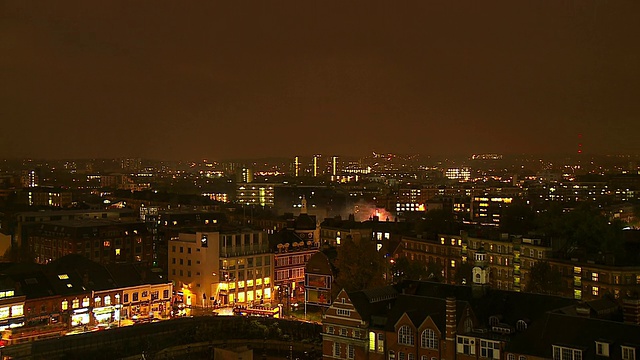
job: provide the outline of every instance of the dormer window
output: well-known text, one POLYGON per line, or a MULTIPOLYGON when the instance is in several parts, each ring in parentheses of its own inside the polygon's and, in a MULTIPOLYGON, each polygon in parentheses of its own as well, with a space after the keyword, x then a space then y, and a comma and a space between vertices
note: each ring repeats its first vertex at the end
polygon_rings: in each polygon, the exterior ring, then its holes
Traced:
POLYGON ((582 350, 571 348, 553 345, 553 360, 582 360, 583 358, 582 350))
POLYGON ((527 329, 527 323, 523 320, 518 320, 516 324, 516 329, 519 331, 523 331, 527 329))
POLYGON ((621 346, 622 354, 622 359, 625 360, 635 360, 636 358, 635 351, 635 347, 621 346))
POLYGON ((602 356, 608 357, 609 355, 609 344, 605 342, 596 341, 596 354, 602 356))

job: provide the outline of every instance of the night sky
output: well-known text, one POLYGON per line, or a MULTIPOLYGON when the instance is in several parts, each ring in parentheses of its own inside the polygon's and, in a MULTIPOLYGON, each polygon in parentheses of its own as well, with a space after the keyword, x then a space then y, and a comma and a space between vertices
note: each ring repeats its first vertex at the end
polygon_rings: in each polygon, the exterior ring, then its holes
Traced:
POLYGON ((214 159, 321 154, 359 155, 375 151, 439 155, 481 152, 558 154, 576 152, 580 132, 585 154, 640 153, 640 1, 606 0, 474 1, 226 1, 221 4, 211 1, 0 1, 0 157, 31 157, 40 158, 139 157, 161 159, 214 159))

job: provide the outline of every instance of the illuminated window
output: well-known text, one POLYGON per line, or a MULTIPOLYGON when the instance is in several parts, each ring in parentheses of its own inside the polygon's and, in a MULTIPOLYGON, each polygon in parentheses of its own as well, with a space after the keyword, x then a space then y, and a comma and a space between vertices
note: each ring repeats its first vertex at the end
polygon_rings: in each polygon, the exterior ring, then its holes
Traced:
POLYGON ((596 341, 596 354, 602 356, 604 356, 608 357, 609 355, 609 343, 601 342, 596 341))
POLYGON ((454 268, 456 267, 456 262, 455 260, 451 260, 451 267, 454 268))
POLYGON ((592 277, 592 281, 597 282, 599 277, 599 274, 596 272, 592 272, 591 277, 592 277))
POLYGON ((104 241, 103 243, 103 247, 110 247, 110 241, 104 241))
POLYGON ((12 317, 21 316, 23 315, 23 305, 15 305, 11 307, 11 315, 12 317))
POLYGON ((121 249, 117 248, 116 250, 115 248, 115 254, 116 256, 120 256, 121 254, 121 249))
POLYGON ((69 279, 69 276, 66 274, 62 274, 58 275, 58 278, 61 280, 65 280, 69 279))
POLYGON ((9 317, 10 315, 10 308, 8 307, 4 307, 0 308, 0 319, 4 319, 9 317))
POLYGON ((101 298, 99 297, 95 297, 94 300, 94 307, 101 307, 101 298))
POLYGON ((111 297, 107 295, 106 297, 105 295, 104 302, 105 306, 107 306, 111 305, 111 297))
POLYGON ((79 308, 80 303, 79 298, 78 300, 77 298, 72 301, 72 308, 75 309, 79 308))
POLYGON ((373 332, 369 332, 369 350, 371 351, 375 351, 376 347, 375 348, 376 338, 376 334, 373 332))
POLYGON ((68 302, 67 300, 63 300, 61 304, 61 308, 63 311, 68 309, 68 302))
POLYGON ((597 286, 593 286, 592 289, 592 295, 594 296, 598 296, 599 292, 599 288, 597 286))
POLYGON ((87 297, 85 297, 82 302, 82 306, 85 307, 89 307, 90 303, 90 299, 87 297))
POLYGON ((485 358, 494 359, 500 359, 500 343, 496 341, 491 341, 481 340, 480 345, 481 357, 485 358))

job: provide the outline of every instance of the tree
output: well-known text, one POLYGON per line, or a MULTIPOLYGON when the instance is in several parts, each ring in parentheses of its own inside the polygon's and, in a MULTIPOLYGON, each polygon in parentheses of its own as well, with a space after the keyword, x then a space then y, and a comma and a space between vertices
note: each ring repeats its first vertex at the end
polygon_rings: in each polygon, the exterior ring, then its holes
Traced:
POLYGON ((424 216, 423 219, 417 222, 415 228, 416 233, 421 234, 427 234, 428 237, 436 238, 438 233, 442 233, 453 234, 458 233, 461 228, 461 226, 456 220, 452 212, 438 209, 428 211, 424 216))
POLYGON ((618 219, 611 221, 601 213, 600 209, 589 204, 581 204, 571 211, 565 212, 560 205, 552 206, 542 213, 537 220, 539 231, 548 236, 554 241, 554 248, 566 257, 579 248, 584 250, 588 254, 596 254, 600 253, 613 254, 620 258, 625 257, 623 235, 622 231, 624 224, 618 219))
POLYGON ((454 278, 455 283, 459 285, 468 285, 472 284, 473 280, 472 275, 473 266, 468 262, 463 262, 465 263, 460 263, 455 273, 454 278))
POLYGON ((442 265, 436 262, 428 262, 426 267, 427 275, 426 281, 427 280, 437 282, 441 282, 443 279, 442 273, 443 269, 442 265))
POLYGON ((515 235, 524 235, 534 229, 534 225, 535 213, 530 206, 520 202, 516 202, 505 208, 502 213, 500 219, 500 230, 503 232, 515 235))
POLYGON ((557 269, 553 269, 547 261, 539 261, 532 266, 529 276, 529 280, 527 284, 526 291, 530 292, 555 295, 559 293, 562 287, 562 275, 557 269))
POLYGON ((392 265, 391 269, 393 276, 394 282, 400 282, 404 280, 426 280, 428 276, 427 275, 427 270, 426 266, 422 263, 418 261, 411 261, 406 257, 403 256, 397 259, 392 265))
POLYGON ((337 257, 336 261, 337 275, 336 282, 339 287, 351 291, 357 291, 384 285, 384 276, 386 268, 385 262, 383 256, 375 248, 375 244, 364 240, 356 242, 348 235, 337 249, 337 257))

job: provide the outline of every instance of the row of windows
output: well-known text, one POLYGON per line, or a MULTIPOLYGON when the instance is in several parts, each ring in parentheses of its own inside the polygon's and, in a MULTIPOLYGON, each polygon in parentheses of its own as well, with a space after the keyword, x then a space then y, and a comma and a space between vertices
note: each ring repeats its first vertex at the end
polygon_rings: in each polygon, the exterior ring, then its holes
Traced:
MULTIPOLYGON (((430 329, 426 329, 421 333, 420 342, 420 346, 423 348, 434 349, 438 349, 439 341, 439 337, 434 331, 430 329)), ((407 325, 403 325, 398 331, 398 344, 413 346, 415 341, 414 336, 413 329, 407 325)))
POLYGON ((276 271, 275 278, 276 281, 284 280, 289 279, 299 279, 304 278, 305 273, 304 271, 304 267, 300 268, 290 269, 276 271))
POLYGON ((24 306, 21 304, 19 305, 8 306, 4 307, 0 307, 0 319, 5 319, 11 317, 15 317, 22 316, 24 313, 24 306))
MULTIPOLYGON (((351 329, 350 333, 351 337, 356 338, 361 338, 361 332, 362 331, 358 330, 351 329)), ((349 336, 349 329, 345 328, 339 328, 338 331, 339 335, 345 337, 349 336)), ((325 331, 329 334, 336 334, 336 330, 337 329, 332 326, 328 326, 325 331)))
MULTIPOLYGON (((150 300, 155 300, 159 299, 159 291, 142 291, 141 294, 137 292, 132 293, 132 301, 139 301, 141 295, 142 298, 146 298, 150 296, 150 300)), ((112 305, 112 301, 111 296, 108 295, 103 298, 97 297, 94 298, 94 307, 108 306, 112 305)), ((71 308, 76 309, 80 308, 80 299, 76 298, 72 300, 71 308)), ((82 307, 90 307, 90 301, 89 297, 82 298, 82 307)), ((69 310, 69 303, 66 299, 62 301, 61 306, 62 310, 69 310)), ((169 299, 170 295, 168 290, 163 290, 163 299, 169 299)), ((121 295, 117 294, 114 296, 115 304, 120 304, 120 296, 121 295)), ((123 297, 124 304, 125 303, 129 302, 129 294, 125 293, 123 297)))
POLYGON ((338 342, 334 342, 333 347, 333 356, 336 357, 341 358, 339 357, 350 359, 354 359, 355 357, 355 346, 352 344, 342 344, 338 342), (344 348, 344 353, 343 351, 344 348))
POLYGON ((307 262, 311 255, 309 254, 304 254, 302 255, 296 255, 281 257, 276 258, 275 261, 275 266, 299 265, 305 264, 307 262))

